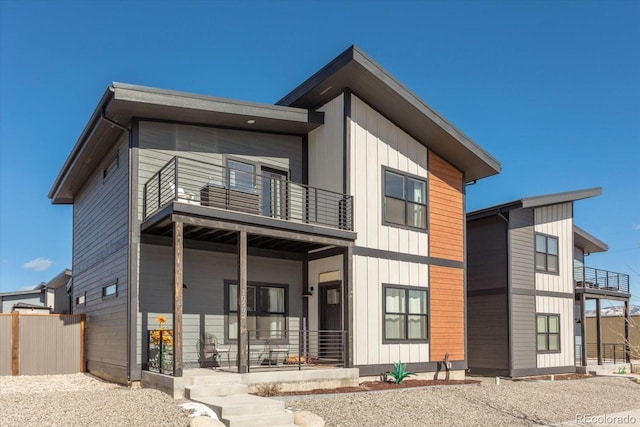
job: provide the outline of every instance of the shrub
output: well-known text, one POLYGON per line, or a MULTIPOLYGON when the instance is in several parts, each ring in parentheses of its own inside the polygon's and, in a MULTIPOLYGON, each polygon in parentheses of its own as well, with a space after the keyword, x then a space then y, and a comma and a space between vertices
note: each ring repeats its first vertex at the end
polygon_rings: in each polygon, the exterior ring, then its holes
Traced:
POLYGON ((388 375, 394 379, 396 384, 401 384, 404 379, 411 375, 417 375, 407 371, 406 368, 406 364, 402 364, 399 360, 399 362, 394 363, 394 371, 388 372, 388 375))
POLYGON ((281 393, 281 388, 280 384, 274 383, 263 383, 265 384, 260 384, 256 386, 256 395, 263 397, 279 396, 281 393))

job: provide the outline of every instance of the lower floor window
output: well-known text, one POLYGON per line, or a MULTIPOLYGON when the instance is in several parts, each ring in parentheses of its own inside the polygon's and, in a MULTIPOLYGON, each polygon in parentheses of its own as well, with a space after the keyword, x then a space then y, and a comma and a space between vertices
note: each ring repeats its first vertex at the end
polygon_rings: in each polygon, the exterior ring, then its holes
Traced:
POLYGON ((560 339, 559 318, 559 314, 537 314, 537 323, 536 327, 537 337, 537 352, 556 352, 560 351, 560 339))
MULTIPOLYGON (((247 286, 247 327, 250 339, 267 339, 282 338, 286 336, 286 287, 273 285, 261 285, 253 284, 247 286)), ((228 338, 232 340, 238 339, 238 285, 231 282, 228 286, 228 338)))
POLYGON ((388 286, 384 286, 384 341, 426 341, 428 338, 428 306, 427 291, 423 289, 388 286))

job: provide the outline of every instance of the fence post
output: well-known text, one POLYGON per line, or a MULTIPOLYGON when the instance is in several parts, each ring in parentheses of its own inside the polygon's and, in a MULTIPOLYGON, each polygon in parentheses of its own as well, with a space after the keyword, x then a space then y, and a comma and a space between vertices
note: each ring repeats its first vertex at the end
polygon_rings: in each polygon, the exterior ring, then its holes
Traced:
POLYGON ((12 376, 18 376, 20 372, 19 367, 19 337, 20 333, 19 322, 19 312, 15 311, 12 314, 12 376))
POLYGON ((86 371, 86 359, 85 338, 86 318, 86 314, 81 314, 80 331, 80 372, 85 373, 86 371))

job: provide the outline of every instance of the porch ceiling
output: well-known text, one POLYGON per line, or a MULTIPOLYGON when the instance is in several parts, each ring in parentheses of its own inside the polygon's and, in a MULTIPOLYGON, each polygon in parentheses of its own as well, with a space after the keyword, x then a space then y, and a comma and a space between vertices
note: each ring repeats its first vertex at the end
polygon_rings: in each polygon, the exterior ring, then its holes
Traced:
MULTIPOLYGON (((311 251, 325 247, 325 244, 293 240, 254 234, 248 234, 248 247, 255 248, 298 253, 307 253, 311 251)), ((184 224, 183 235, 185 240, 204 242, 233 246, 237 245, 237 240, 238 232, 221 229, 213 229, 206 227, 184 224)), ((158 236, 171 237, 173 232, 173 222, 168 222, 157 225, 152 228, 147 230, 146 233, 158 236)))
MULTIPOLYGON (((238 220, 232 222, 226 218, 205 217, 187 214, 184 210, 190 208, 179 203, 172 203, 142 224, 141 229, 145 236, 155 236, 168 240, 173 234, 173 223, 178 221, 183 223, 183 236, 186 244, 193 241, 192 247, 199 246, 205 249, 228 251, 237 245, 238 231, 243 230, 247 231, 248 245, 250 249, 266 250, 293 253, 300 255, 306 254, 312 251, 328 247, 345 247, 353 244, 353 240, 336 237, 335 234, 344 234, 343 230, 327 230, 327 234, 318 234, 318 227, 310 226, 307 232, 300 232, 306 224, 293 223, 266 218, 270 223, 260 224, 239 221, 247 216, 239 213, 235 215, 238 220), (294 225, 298 230, 287 229, 294 225), (279 224, 283 227, 279 230, 275 224, 279 224)), ((215 214, 218 210, 211 208, 209 214, 215 214)), ((356 233, 348 232, 355 237, 356 233)))

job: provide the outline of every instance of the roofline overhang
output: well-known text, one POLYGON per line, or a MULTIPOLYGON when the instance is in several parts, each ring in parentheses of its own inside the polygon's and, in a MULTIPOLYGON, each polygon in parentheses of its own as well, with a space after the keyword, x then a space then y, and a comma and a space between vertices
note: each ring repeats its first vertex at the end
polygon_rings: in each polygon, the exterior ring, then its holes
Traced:
POLYGON ((497 215, 500 212, 505 212, 513 209, 522 208, 540 207, 571 202, 602 195, 602 187, 592 188, 551 194, 538 196, 529 197, 489 207, 478 210, 472 211, 466 214, 467 220, 474 220, 493 215, 497 215))
POLYGON ((584 250, 586 256, 587 255, 593 253, 604 252, 608 251, 608 245, 604 242, 600 240, 583 229, 574 224, 573 228, 574 236, 574 246, 584 250))
POLYGON ((52 289, 56 289, 68 283, 72 276, 72 269, 66 269, 46 283, 45 287, 52 289))
POLYGON ((439 113, 410 90, 356 46, 352 45, 326 65, 277 102, 278 105, 287 105, 315 109, 347 90, 353 91, 355 95, 362 98, 398 126, 432 151, 442 157, 462 172, 467 182, 494 175, 501 171, 501 165, 496 159, 452 124, 439 113))
POLYGON ((106 148, 95 145, 112 145, 116 139, 129 130, 134 118, 224 127, 245 130, 287 134, 305 135, 325 122, 323 113, 300 108, 250 102, 115 82, 107 88, 57 177, 47 196, 55 203, 73 203, 73 189, 65 188, 72 173, 86 174, 96 167, 95 153, 102 154, 106 148), (91 162, 91 167, 86 167, 86 171, 77 171, 91 162))

